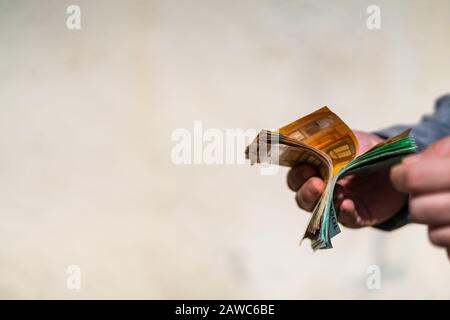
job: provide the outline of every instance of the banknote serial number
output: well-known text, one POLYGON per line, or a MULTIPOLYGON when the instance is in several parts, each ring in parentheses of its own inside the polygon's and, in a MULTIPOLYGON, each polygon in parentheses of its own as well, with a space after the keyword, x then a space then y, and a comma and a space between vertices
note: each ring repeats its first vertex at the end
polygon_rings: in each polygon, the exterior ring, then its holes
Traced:
POLYGON ((252 315, 265 316, 275 315, 275 305, 269 304, 221 304, 216 307, 214 306, 193 306, 184 304, 176 307, 175 312, 176 315, 187 315, 200 316, 205 318, 212 314, 219 315, 252 315))

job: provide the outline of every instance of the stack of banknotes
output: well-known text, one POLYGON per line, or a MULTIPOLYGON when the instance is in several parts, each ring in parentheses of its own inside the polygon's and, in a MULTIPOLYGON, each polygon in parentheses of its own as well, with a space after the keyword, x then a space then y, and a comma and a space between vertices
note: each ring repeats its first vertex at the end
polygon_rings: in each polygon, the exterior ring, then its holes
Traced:
POLYGON ((303 238, 310 238, 313 250, 332 248, 331 239, 340 232, 333 201, 333 194, 336 183, 341 178, 347 175, 360 173, 371 170, 384 170, 398 162, 404 156, 416 152, 417 148, 413 138, 410 134, 411 130, 407 130, 396 136, 388 138, 357 157, 358 141, 351 129, 335 114, 326 107, 320 109, 281 128, 277 131, 262 130, 246 149, 246 157, 252 163, 265 163, 293 167, 301 163, 309 163, 317 169, 325 184, 324 192, 313 210, 311 218, 303 238))

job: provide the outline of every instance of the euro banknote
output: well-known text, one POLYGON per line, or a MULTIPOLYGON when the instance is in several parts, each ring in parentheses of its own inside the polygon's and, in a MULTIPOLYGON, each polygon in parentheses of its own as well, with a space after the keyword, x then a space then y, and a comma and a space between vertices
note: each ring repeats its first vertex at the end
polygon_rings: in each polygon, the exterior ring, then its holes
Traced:
POLYGON ((308 163, 315 167, 325 184, 324 191, 314 208, 309 222, 302 239, 309 238, 314 250, 332 248, 331 239, 341 232, 337 218, 333 200, 334 189, 339 179, 351 174, 357 174, 369 170, 385 170, 397 162, 404 156, 416 152, 417 148, 410 129, 379 143, 366 152, 358 156, 358 141, 352 130, 334 113, 327 107, 323 107, 312 113, 282 127, 278 131, 262 130, 246 149, 245 153, 251 164, 258 163, 266 163, 294 167, 302 163, 308 163))

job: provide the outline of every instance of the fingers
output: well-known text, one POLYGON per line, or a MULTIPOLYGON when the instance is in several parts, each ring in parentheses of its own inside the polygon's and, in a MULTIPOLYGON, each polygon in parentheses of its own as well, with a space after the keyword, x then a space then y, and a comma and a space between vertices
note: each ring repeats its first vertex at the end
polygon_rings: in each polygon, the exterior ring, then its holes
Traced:
POLYGON ((432 243, 437 246, 446 248, 447 253, 449 260, 450 258, 450 225, 445 225, 443 226, 429 226, 428 231, 429 238, 432 243))
POLYGON ((344 199, 345 199, 345 190, 343 186, 339 184, 336 184, 334 190, 333 197, 334 207, 338 212, 340 208, 344 199))
POLYGON ((355 228, 360 227, 360 223, 358 220, 358 216, 356 211, 356 207, 354 201, 350 199, 345 199, 341 202, 343 203, 338 208, 338 219, 340 223, 349 228, 355 228))
POLYGON ((289 188, 293 191, 298 191, 301 186, 310 178, 317 175, 317 170, 312 166, 308 164, 302 164, 298 166, 291 169, 288 173, 287 177, 287 181, 289 188))
POLYGON ((433 144, 420 154, 405 158, 400 165, 393 167, 390 173, 391 180, 396 189, 402 192, 410 193, 409 208, 411 221, 428 225, 428 233, 430 241, 435 245, 445 247, 450 260, 450 161, 450 137, 446 137, 433 144))
POLYGON ((302 164, 298 166, 291 169, 288 174, 287 179, 288 185, 291 190, 297 191, 296 196, 296 200, 298 205, 303 209, 311 212, 319 199, 324 189, 324 183, 322 179, 317 176, 317 170, 312 166, 308 164, 302 164))
POLYGON ((429 229, 428 234, 429 232, 429 238, 432 243, 437 246, 446 247, 448 251, 450 247, 450 225, 445 225, 447 226, 430 226, 429 229))
POLYGON ((340 184, 336 184, 334 191, 334 207, 336 211, 337 217, 340 223, 347 227, 352 228, 356 228, 357 218, 355 207, 355 203, 351 199, 345 198, 345 190, 340 184))
POLYGON ((450 153, 450 136, 436 142, 430 146, 420 154, 411 156, 404 158, 401 164, 391 169, 391 179, 396 189, 402 192, 422 193, 439 191, 450 188, 450 167, 448 164, 450 153))
POLYGON ((436 193, 425 195, 418 195, 411 197, 409 206, 410 213, 410 217, 411 221, 418 223, 433 225, 446 224, 450 224, 450 192, 444 192, 440 193, 436 193))
POLYGON ((307 180, 299 189, 296 194, 296 200, 298 205, 305 210, 312 211, 324 190, 324 184, 323 180, 317 177, 312 177, 307 180))
POLYGON ((420 193, 433 192, 447 189, 450 189, 450 172, 449 159, 423 156, 414 158, 414 161, 408 160, 399 165, 393 167, 390 173, 391 181, 396 189, 402 192, 420 193))

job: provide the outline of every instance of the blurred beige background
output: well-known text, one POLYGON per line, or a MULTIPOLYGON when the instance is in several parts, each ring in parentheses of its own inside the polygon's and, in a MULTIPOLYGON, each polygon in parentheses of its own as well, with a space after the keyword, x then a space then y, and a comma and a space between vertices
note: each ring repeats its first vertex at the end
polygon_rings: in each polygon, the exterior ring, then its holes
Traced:
POLYGON ((397 123, 412 123, 431 110, 434 99, 450 90, 450 1, 307 1, 229 0, 155 1, 121 0, 21 1, 0 0, 0 298, 366 298, 450 298, 450 269, 445 252, 429 245, 425 227, 412 225, 390 234, 371 229, 343 231, 334 241, 335 249, 313 253, 308 243, 297 246, 310 216, 296 207, 294 196, 285 185, 286 168, 272 176, 260 176, 258 168, 244 165, 174 165, 171 161, 171 132, 178 128, 192 129, 194 120, 202 120, 205 128, 275 128, 327 104, 353 128, 373 130, 397 123), (81 6, 83 30, 69 31, 66 27, 66 7, 72 3, 81 6), (382 268, 382 289, 370 291, 366 286, 366 268, 374 263, 382 268), (381 6, 382 30, 368 31, 366 8, 372 3, 381 6), (66 289, 66 267, 79 264, 82 274, 80 291, 66 289))

